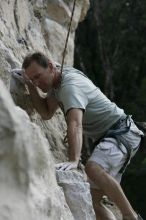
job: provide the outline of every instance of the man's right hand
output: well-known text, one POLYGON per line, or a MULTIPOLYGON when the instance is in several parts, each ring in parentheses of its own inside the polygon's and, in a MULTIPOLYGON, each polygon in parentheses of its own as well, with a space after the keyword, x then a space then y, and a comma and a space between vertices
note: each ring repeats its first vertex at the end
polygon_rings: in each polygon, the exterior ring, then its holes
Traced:
POLYGON ((22 74, 25 84, 29 86, 29 85, 33 85, 34 86, 33 82, 29 79, 29 78, 25 73, 25 69, 24 71, 23 69, 22 74))
POLYGON ((20 81, 18 82, 22 82, 20 83, 25 84, 25 81, 23 75, 23 70, 21 69, 12 69, 11 72, 12 76, 16 79, 20 81))
POLYGON ((12 76, 16 79, 20 81, 18 82, 22 82, 20 83, 25 84, 29 86, 29 85, 33 85, 34 87, 34 84, 32 82, 25 73, 25 70, 21 69, 12 69, 11 72, 12 76))

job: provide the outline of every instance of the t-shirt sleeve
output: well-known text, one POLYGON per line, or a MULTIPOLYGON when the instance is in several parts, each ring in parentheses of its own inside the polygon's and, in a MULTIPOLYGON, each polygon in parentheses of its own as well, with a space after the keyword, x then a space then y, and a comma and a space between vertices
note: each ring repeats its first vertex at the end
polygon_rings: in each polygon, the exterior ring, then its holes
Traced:
POLYGON ((60 100, 62 103, 64 108, 65 114, 66 114, 69 109, 73 108, 77 108, 85 110, 88 103, 88 99, 84 92, 77 86, 73 85, 67 85, 63 87, 60 92, 60 100))

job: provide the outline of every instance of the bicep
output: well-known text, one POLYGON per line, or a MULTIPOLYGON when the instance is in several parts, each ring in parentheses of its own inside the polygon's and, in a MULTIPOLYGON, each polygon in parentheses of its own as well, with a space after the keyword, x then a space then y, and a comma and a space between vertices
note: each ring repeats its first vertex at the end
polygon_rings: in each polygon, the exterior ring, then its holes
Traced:
POLYGON ((73 126, 77 126, 78 128, 78 126, 82 127, 83 112, 83 109, 77 108, 72 108, 68 110, 66 115, 67 121, 67 126, 71 126, 71 125, 73 126))
MULTIPOLYGON (((63 87, 60 93, 60 97, 59 97, 61 102, 62 102, 64 109, 65 114, 67 115, 67 113, 71 110, 73 110, 73 115, 74 113, 74 111, 80 111, 84 110, 84 112, 88 103, 88 98, 83 90, 78 87, 79 86, 71 85, 67 85, 63 87)), ((72 114, 72 111, 71 112, 72 114)))

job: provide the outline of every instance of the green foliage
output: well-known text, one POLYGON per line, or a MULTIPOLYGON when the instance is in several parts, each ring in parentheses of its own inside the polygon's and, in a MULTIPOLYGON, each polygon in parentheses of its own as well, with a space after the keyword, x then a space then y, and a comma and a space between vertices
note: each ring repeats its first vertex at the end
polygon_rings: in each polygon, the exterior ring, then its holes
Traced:
POLYGON ((133 159, 124 176, 122 181, 122 185, 125 192, 132 205, 137 212, 141 213, 141 214, 145 220, 146 217, 145 207, 146 201, 146 186, 145 188, 146 182, 146 155, 139 153, 133 159))
POLYGON ((145 0, 125 1, 127 0, 119 1, 114 0, 112 1, 102 0, 99 1, 100 7, 100 27, 97 26, 93 13, 94 9, 92 6, 95 0, 91 0, 91 7, 86 18, 79 26, 76 33, 76 37, 75 41, 76 45, 75 52, 75 67, 76 67, 82 70, 104 91, 105 85, 105 72, 101 60, 98 36, 99 28, 106 54, 110 61, 111 66, 114 73, 112 80, 114 85, 114 101, 120 106, 124 108, 126 112, 131 114, 138 120, 146 120, 146 110, 144 98, 144 92, 145 81, 144 83, 146 64, 146 15, 145 13, 146 9, 146 4, 145 0))
POLYGON ((146 78, 145 76, 141 82, 138 92, 136 96, 136 102, 138 105, 140 109, 140 113, 139 120, 143 120, 145 118, 146 121, 146 78))
MULTIPOLYGON (((146 121, 146 42, 146 0, 124 0, 120 1, 114 0, 113 1, 107 0, 98 0, 99 4, 99 14, 100 24, 98 24, 93 15, 95 9, 93 6, 94 0, 90 0, 91 6, 88 12, 86 19, 81 23, 79 25, 76 32, 75 43, 76 44, 75 51, 75 62, 74 64, 76 68, 80 69, 92 79, 95 83, 104 93, 106 78, 106 74, 101 57, 99 33, 104 47, 104 52, 110 63, 110 66, 113 72, 112 81, 114 88, 114 100, 120 107, 124 108, 125 112, 133 115, 133 118, 138 121, 146 121)), ((146 212, 145 208, 146 200, 146 155, 140 154, 138 153, 129 167, 126 172, 123 181, 123 187, 134 208, 140 212, 146 220, 146 212)))
POLYGON ((143 161, 143 165, 146 165, 146 157, 143 161))

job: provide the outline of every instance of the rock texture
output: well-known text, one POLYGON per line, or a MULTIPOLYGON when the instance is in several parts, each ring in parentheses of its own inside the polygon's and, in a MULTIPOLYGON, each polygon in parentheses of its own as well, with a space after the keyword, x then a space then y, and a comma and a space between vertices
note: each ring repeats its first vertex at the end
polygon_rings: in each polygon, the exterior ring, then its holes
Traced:
POLYGON ((0 220, 10 219, 13 220, 22 219, 37 220, 35 219, 50 220, 82 220, 80 219, 89 220, 94 220, 95 216, 93 211, 89 186, 85 181, 82 174, 76 171, 66 171, 68 172, 58 171, 57 173, 58 187, 55 175, 54 160, 51 152, 48 147, 48 142, 42 133, 40 128, 36 124, 31 122, 26 112, 19 107, 15 106, 10 95, 2 81, 0 81, 0 91, 4 91, 0 95, 0 153, 0 192, 1 196, 0 203, 0 220))
POLYGON ((21 109, 15 106, 10 96, 3 83, 0 80, 0 91, 4 91, 0 95, 0 171, 0 192, 1 196, 0 203, 0 219, 2 220, 6 219, 17 220, 25 219, 34 220, 38 219, 64 220, 68 219, 73 220, 74 219, 68 206, 65 200, 63 192, 59 188, 56 181, 53 158, 51 153, 48 148, 48 143, 41 133, 40 128, 30 121, 28 115, 21 109))
MULTIPOLYGON (((22 1, 14 0, 0 1, 0 28, 1 26, 0 35, 0 59, 1 71, 0 75, 5 81, 8 85, 8 77, 9 79, 8 71, 12 68, 20 66, 23 58, 29 51, 39 50, 47 54, 50 58, 53 57, 55 61, 61 63, 63 50, 64 48, 68 26, 72 8, 73 4, 73 0, 69 1, 57 0, 20 0, 22 1)), ((75 12, 72 25, 71 32, 68 44, 66 55, 65 63, 71 65, 73 64, 74 42, 74 33, 79 21, 84 18, 88 8, 89 4, 89 0, 77 0, 75 12)))
MULTIPOLYGON (((57 185, 55 170, 54 166, 56 162, 67 160, 67 146, 64 141, 66 126, 62 112, 58 110, 53 118, 49 121, 43 121, 34 109, 28 92, 22 83, 11 77, 10 70, 14 68, 20 68, 22 60, 27 53, 38 50, 44 52, 50 58, 60 63, 62 60, 62 55, 66 38, 67 30, 73 4, 73 0, 70 1, 66 0, 20 0, 6 0, 0 2, 0 79, 0 107, 0 192, 1 196, 0 201, 0 220, 22 220, 26 219, 33 220, 86 220, 95 219, 94 213, 92 207, 88 184, 84 180, 81 173, 71 171, 68 173, 57 173, 58 184, 57 185), (13 99, 13 101, 10 95, 7 89, 10 89, 13 99)), ((89 4, 89 0, 77 0, 66 56, 65 63, 71 65, 73 64, 74 43, 74 33, 79 21, 83 19, 87 11, 89 4)))
MULTIPOLYGON (((0 76, 8 88, 10 87, 10 70, 14 68, 20 68, 22 60, 27 53, 38 50, 43 52, 49 56, 47 57, 53 58, 57 62, 61 63, 69 21, 73 4, 73 0, 69 1, 57 0, 20 0, 22 1, 14 0, 0 1, 0 24, 1 28, 0 33, 0 76)), ((13 91, 13 96, 16 104, 27 111, 28 114, 31 115, 31 120, 37 123, 41 127, 49 141, 51 148, 53 151, 56 161, 62 161, 66 160, 66 147, 64 143, 64 139, 66 127, 62 113, 59 110, 56 114, 56 116, 47 122, 42 121, 39 116, 35 113, 30 99, 24 88, 20 89, 21 85, 17 84, 17 90, 13 91)), ((71 65, 73 64, 74 42, 74 33, 79 21, 81 21, 85 16, 89 6, 89 0, 76 0, 76 6, 73 19, 72 26, 65 59, 65 64, 71 65)))
MULTIPOLYGON (((61 63, 62 59, 62 55, 64 48, 68 26, 72 8, 73 6, 73 0, 69 1, 57 0, 20 0, 22 1, 14 0, 0 1, 0 24, 1 28, 0 33, 0 76, 8 88, 10 87, 10 70, 14 68, 20 68, 22 60, 27 53, 38 50, 43 52, 49 56, 47 57, 53 58, 57 62, 61 63)), ((63 140, 65 135, 66 126, 61 111, 56 112, 56 117, 47 122, 42 121, 39 116, 35 113, 29 97, 24 88, 20 89, 21 85, 17 84, 18 90, 13 92, 13 96, 16 104, 27 111, 33 121, 37 123, 43 130, 50 143, 51 148, 57 161, 61 161, 66 160, 66 148, 63 140)), ((77 0, 72 25, 71 32, 66 53, 65 63, 69 65, 73 65, 74 41, 74 33, 79 21, 83 19, 89 7, 89 0, 77 0)))
POLYGON ((86 182, 86 180, 84 180, 83 175, 76 171, 57 171, 57 179, 58 183, 63 189, 67 203, 69 206, 74 217, 74 219, 78 220, 82 219, 87 220, 95 220, 95 214, 93 211, 93 209, 91 199, 89 183, 86 182))

